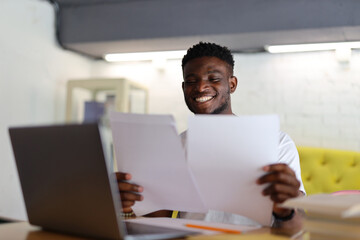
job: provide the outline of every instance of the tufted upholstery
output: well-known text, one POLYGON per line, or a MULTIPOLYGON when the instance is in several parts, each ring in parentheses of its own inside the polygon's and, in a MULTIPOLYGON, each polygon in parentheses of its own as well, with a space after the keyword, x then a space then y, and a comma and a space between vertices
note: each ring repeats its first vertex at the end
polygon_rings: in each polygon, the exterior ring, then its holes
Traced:
POLYGON ((299 157, 300 155, 301 174, 305 189, 308 195, 319 193, 328 193, 343 190, 351 190, 360 189, 360 152, 356 152, 341 150, 307 147, 298 147, 299 157))

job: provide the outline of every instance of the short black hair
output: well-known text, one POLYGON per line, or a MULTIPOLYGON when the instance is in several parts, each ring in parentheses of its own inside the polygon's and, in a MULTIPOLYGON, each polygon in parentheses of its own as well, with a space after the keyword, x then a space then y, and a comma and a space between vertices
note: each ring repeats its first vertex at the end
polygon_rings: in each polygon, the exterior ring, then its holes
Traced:
POLYGON ((234 65, 234 61, 233 56, 231 52, 227 47, 218 45, 218 44, 206 42, 198 42, 200 43, 194 45, 188 49, 186 55, 183 57, 182 62, 182 67, 183 71, 185 66, 187 62, 193 59, 203 57, 216 57, 224 61, 229 64, 232 73, 233 71, 234 65))

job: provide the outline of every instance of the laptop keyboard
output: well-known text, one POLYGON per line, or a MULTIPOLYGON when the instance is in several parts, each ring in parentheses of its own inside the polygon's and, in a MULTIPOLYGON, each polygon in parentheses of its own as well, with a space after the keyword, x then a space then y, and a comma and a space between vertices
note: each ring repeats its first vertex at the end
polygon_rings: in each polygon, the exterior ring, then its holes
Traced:
POLYGON ((189 232, 187 231, 177 229, 169 228, 164 227, 154 226, 143 224, 131 222, 125 222, 128 234, 130 235, 134 235, 153 234, 174 233, 175 232, 181 233, 182 232, 189 232))

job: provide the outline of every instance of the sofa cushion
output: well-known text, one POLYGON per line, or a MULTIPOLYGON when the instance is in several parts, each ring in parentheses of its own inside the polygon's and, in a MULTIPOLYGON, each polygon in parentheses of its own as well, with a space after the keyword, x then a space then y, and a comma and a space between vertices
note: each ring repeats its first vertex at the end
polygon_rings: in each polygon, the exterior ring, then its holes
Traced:
POLYGON ((308 195, 319 193, 329 193, 342 190, 353 190, 360 189, 360 153, 358 152, 330 149, 307 147, 297 147, 299 152, 302 178, 305 189, 308 195))

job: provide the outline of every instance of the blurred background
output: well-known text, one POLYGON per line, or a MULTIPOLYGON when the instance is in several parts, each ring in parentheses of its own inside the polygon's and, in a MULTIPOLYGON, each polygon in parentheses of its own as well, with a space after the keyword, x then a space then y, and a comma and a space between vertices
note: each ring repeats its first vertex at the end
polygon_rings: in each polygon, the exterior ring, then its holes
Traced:
POLYGON ((187 118, 191 115, 184 102, 181 86, 182 80, 181 59, 185 52, 173 57, 164 52, 155 58, 133 60, 129 57, 119 61, 104 61, 106 54, 139 52, 182 51, 201 41, 208 41, 227 46, 235 53, 235 75, 238 79, 238 89, 232 96, 232 108, 237 115, 256 114, 276 114, 280 117, 281 129, 289 134, 298 146, 310 146, 360 151, 360 46, 334 47, 322 50, 276 53, 267 52, 269 45, 351 42, 360 41, 360 2, 348 0, 284 1, 231 1, 201 0, 197 1, 153 0, 118 1, 106 0, 0 0, 0 9, 0 217, 12 219, 26 219, 26 215, 7 129, 11 126, 78 122, 94 119, 113 109, 122 111, 157 114, 170 114, 175 117, 179 133, 187 128, 187 118))

